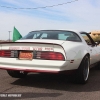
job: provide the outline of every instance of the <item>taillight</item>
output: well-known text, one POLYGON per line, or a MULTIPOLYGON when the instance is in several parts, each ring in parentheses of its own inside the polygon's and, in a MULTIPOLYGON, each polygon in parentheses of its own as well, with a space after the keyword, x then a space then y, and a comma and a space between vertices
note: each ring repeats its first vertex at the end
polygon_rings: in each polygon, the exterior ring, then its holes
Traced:
POLYGON ((17 58, 18 56, 18 51, 5 50, 0 50, 0 57, 6 57, 13 58, 17 58))
POLYGON ((10 57, 11 55, 11 51, 9 50, 0 50, 0 57, 10 57))
POLYGON ((38 59, 51 60, 65 60, 63 54, 58 52, 37 52, 37 54, 36 58, 38 59))

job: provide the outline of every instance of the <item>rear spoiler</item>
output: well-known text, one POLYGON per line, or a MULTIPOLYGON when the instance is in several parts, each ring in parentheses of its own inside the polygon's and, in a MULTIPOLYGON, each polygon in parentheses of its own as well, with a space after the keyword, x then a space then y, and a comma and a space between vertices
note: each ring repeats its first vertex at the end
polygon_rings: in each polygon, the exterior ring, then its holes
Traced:
POLYGON ((62 48, 64 51, 65 53, 64 47, 62 45, 55 43, 51 43, 39 42, 0 42, 0 45, 2 48, 3 44, 5 44, 3 45, 8 44, 9 46, 9 43, 11 47, 11 44, 27 44, 25 43, 30 44, 34 44, 32 43, 37 44, 46 44, 57 45, 61 47, 62 47, 62 48))
POLYGON ((0 42, 0 44, 19 44, 23 43, 24 45, 24 43, 33 44, 33 43, 38 44, 50 44, 62 46, 60 44, 56 43, 51 43, 39 42, 0 42))

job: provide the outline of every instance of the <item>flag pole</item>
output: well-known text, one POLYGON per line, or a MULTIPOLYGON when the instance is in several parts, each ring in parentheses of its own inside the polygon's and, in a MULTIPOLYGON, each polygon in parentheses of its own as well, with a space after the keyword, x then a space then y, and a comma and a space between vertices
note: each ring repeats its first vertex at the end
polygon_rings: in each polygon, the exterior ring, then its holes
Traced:
POLYGON ((12 31, 8 31, 9 33, 9 43, 10 41, 10 32, 12 31))

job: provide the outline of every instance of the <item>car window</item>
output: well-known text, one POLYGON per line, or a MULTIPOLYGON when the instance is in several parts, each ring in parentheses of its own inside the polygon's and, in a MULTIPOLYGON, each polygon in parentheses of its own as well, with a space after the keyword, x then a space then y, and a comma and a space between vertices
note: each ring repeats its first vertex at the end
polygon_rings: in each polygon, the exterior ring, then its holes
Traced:
POLYGON ((58 39, 63 40, 67 40, 65 39, 69 36, 65 36, 65 34, 58 34, 58 39))
POLYGON ((47 37, 47 33, 43 33, 40 38, 42 39, 46 39, 47 37))
POLYGON ((85 34, 81 34, 84 39, 88 45, 92 45, 92 43, 89 37, 85 34))
POLYGON ((59 40, 72 41, 80 42, 82 40, 80 38, 75 32, 71 31, 60 31, 52 30, 54 31, 50 30, 47 30, 43 31, 33 31, 27 34, 27 35, 22 38, 23 39, 50 39, 59 40))
POLYGON ((41 33, 37 33, 33 35, 33 38, 37 38, 40 34, 41 33))

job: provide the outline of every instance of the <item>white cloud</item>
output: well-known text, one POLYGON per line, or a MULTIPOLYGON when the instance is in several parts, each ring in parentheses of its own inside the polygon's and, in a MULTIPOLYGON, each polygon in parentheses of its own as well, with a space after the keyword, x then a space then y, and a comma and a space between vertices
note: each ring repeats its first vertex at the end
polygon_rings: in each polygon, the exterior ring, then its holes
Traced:
MULTIPOLYGON (((0 25, 0 39, 8 39, 9 37, 8 31, 13 31, 13 27, 15 26, 23 36, 29 32, 34 30, 49 29, 71 29, 80 30, 89 31, 96 30, 100 30, 100 20, 99 22, 100 14, 100 10, 99 12, 100 7, 99 6, 97 7, 94 5, 93 4, 94 1, 90 2, 91 0, 90 1, 84 0, 80 0, 76 2, 74 2, 74 3, 61 6, 59 6, 51 8, 42 9, 34 10, 9 10, 9 12, 4 11, 0 11, 0 20, 1 18, 0 25), (58 20, 61 18, 63 20, 58 20), (54 17, 56 18, 53 18, 54 17)), ((34 4, 35 6, 35 7, 42 6, 47 5, 51 5, 59 3, 63 3, 67 1, 65 0, 58 0, 58 2, 53 0, 47 0, 49 2, 45 2, 46 0, 28 0, 32 2, 31 3, 30 6, 33 7, 32 5, 34 4)), ((15 0, 5 0, 6 2, 8 1, 15 5, 18 5, 19 2, 15 0)), ((24 5, 28 5, 25 7, 29 7, 29 4, 30 2, 26 3, 24 1, 24 3, 22 6, 24 5)), ((97 0, 98 4, 97 2, 96 5, 100 4, 100 1, 98 0, 97 0)), ((20 4, 21 7, 21 5, 23 1, 20 4)), ((67 0, 69 1, 71 0, 67 0)))

